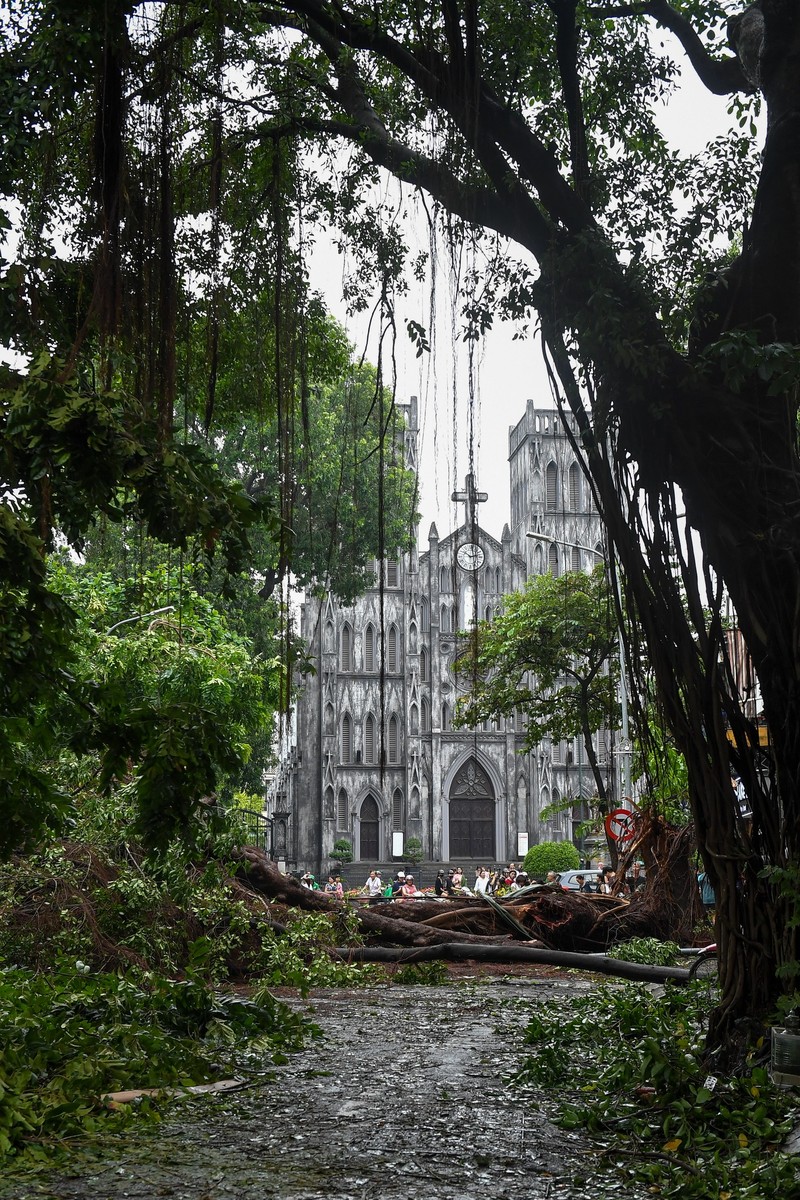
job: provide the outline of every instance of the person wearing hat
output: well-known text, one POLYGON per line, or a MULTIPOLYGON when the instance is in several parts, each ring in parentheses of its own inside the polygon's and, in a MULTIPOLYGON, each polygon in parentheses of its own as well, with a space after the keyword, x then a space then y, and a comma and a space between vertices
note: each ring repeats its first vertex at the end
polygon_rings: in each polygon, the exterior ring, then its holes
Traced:
POLYGON ((301 886, 303 886, 310 890, 319 890, 319 886, 313 874, 306 872, 301 879, 301 886))
POLYGON ((398 870, 395 877, 392 881, 391 888, 392 886, 392 896, 394 897, 399 894, 405 882, 405 872, 401 870, 398 870))

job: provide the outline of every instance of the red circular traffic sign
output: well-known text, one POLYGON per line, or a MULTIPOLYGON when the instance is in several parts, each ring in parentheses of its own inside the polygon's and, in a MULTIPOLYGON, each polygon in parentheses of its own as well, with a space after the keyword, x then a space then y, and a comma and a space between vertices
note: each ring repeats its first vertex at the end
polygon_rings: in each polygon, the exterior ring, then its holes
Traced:
POLYGON ((634 836, 635 828, 635 814, 631 809, 619 808, 609 813, 605 819, 605 828, 608 838, 614 841, 623 843, 629 841, 634 836))

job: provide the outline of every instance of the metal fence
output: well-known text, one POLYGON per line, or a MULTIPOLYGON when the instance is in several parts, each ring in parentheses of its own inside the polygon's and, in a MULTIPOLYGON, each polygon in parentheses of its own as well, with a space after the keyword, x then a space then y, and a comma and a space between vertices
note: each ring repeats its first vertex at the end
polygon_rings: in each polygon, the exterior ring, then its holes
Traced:
POLYGON ((249 844, 271 854, 272 850, 272 824, 271 819, 267 817, 261 812, 249 809, 242 809, 239 814, 247 835, 249 844))

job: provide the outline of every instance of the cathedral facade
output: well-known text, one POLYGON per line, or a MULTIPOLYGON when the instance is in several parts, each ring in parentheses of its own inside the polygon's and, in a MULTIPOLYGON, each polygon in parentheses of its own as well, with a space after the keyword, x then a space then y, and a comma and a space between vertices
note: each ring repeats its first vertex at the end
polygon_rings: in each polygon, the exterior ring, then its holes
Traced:
MULTIPOLYGON (((511 518, 498 539, 479 524, 478 507, 485 498, 470 476, 453 498, 464 505, 464 522, 441 538, 432 524, 424 548, 417 542, 411 552, 375 565, 376 585, 350 605, 307 596, 301 612, 301 632, 317 670, 303 681, 297 698, 292 755, 282 766, 267 801, 267 813, 280 828, 287 867, 328 873, 336 841, 348 841, 356 864, 404 862, 410 838, 418 841, 425 862, 491 865, 518 859, 537 841, 571 838, 591 783, 581 747, 543 744, 526 753, 523 718, 488 722, 476 729, 455 728, 456 704, 469 685, 458 673, 459 634, 479 620, 493 620, 508 593, 522 589, 530 573, 590 568, 602 552, 599 519, 572 449, 555 413, 528 403, 521 422, 509 432, 511 518), (573 797, 573 808, 541 822, 541 809, 565 797, 573 797)), ((415 466, 417 425, 415 401, 404 407, 407 463, 415 466)))

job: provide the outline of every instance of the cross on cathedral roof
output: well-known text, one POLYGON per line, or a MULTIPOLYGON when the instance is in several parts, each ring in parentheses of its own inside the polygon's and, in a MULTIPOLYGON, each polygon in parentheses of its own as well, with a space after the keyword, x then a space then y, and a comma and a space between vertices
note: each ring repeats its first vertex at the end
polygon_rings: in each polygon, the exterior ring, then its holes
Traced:
POLYGON ((488 501, 488 493, 477 491, 472 473, 467 473, 465 479, 465 486, 463 491, 453 491, 451 498, 454 502, 465 503, 465 525, 472 529, 477 523, 476 504, 488 501))

